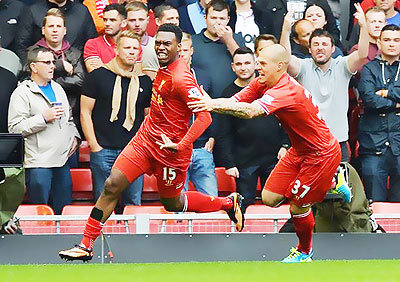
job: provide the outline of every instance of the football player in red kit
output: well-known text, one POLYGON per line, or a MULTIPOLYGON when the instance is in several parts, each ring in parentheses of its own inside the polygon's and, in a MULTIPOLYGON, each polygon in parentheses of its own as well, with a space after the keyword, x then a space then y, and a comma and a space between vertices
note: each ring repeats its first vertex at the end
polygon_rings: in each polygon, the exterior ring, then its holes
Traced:
POLYGON ((292 218, 296 233, 299 239, 298 248, 292 248, 290 255, 281 262, 310 262, 313 254, 311 244, 314 219, 311 209, 312 204, 322 201, 331 187, 333 178, 341 159, 341 149, 339 143, 329 130, 319 112, 318 107, 314 104, 310 93, 286 72, 290 56, 282 45, 276 44, 262 50, 258 59, 257 68, 259 72, 259 77, 250 82, 248 86, 231 98, 212 99, 206 95, 195 98, 199 100, 187 103, 195 112, 205 110, 228 114, 244 118, 251 118, 267 114, 275 114, 290 138, 292 146, 283 158, 281 158, 267 180, 262 193, 263 203, 274 208, 286 199, 289 201, 292 218))
POLYGON ((115 162, 110 175, 105 184, 104 190, 92 211, 86 225, 81 243, 73 248, 59 252, 60 257, 69 260, 90 260, 93 256, 92 250, 95 239, 100 235, 103 224, 114 210, 120 194, 131 182, 144 173, 156 175, 160 199, 167 211, 210 212, 224 210, 235 223, 237 231, 242 231, 244 219, 241 209, 242 196, 234 192, 229 197, 213 197, 195 191, 182 192, 186 177, 186 172, 190 162, 192 151, 192 144, 212 122, 210 112, 204 111, 197 112, 195 120, 189 129, 189 120, 193 113, 188 107, 189 96, 194 97, 203 95, 195 79, 184 60, 179 58, 180 43, 182 36, 182 32, 179 27, 171 24, 164 24, 158 29, 155 40, 155 50, 161 67, 157 73, 153 85, 152 99, 149 113, 137 133, 121 153, 115 162))

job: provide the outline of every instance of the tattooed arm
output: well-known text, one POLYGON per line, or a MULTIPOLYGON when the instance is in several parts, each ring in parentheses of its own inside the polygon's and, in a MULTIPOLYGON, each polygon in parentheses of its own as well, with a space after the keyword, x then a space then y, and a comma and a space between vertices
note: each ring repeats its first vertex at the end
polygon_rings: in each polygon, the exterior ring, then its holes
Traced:
POLYGON ((237 102, 232 99, 225 99, 229 101, 219 101, 222 99, 213 100, 212 107, 212 111, 216 113, 224 114, 228 114, 237 117, 246 119, 250 119, 255 117, 264 115, 265 113, 261 106, 257 103, 253 102, 254 103, 237 102))
POLYGON ((224 98, 212 99, 207 95, 197 97, 191 97, 195 100, 188 102, 188 106, 195 112, 206 111, 212 111, 216 113, 223 114, 227 114, 241 118, 250 119, 255 117, 264 115, 265 113, 261 106, 255 102, 251 103, 239 102, 232 98, 224 98))

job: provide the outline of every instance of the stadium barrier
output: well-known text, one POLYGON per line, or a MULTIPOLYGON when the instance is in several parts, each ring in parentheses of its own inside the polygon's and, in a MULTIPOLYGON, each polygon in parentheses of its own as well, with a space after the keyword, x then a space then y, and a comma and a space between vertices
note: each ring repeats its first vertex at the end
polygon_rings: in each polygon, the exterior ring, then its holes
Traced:
MULTIPOLYGON (((198 233, 236 233, 234 225, 226 214, 222 213, 205 213, 201 214, 191 213, 170 213, 166 214, 147 214, 125 215, 111 215, 107 222, 113 223, 104 227, 104 233, 109 234, 178 234, 183 233, 187 234, 198 233), (156 228, 153 226, 156 222, 156 228)), ((88 216, 84 215, 41 215, 29 216, 23 215, 20 219, 22 230, 25 235, 36 234, 82 234, 84 226, 88 216), (52 229, 47 229, 44 233, 43 228, 43 222, 51 223, 52 229), (40 222, 41 224, 36 226, 31 223, 40 222), (79 226, 70 222, 81 222, 79 226), (23 230, 26 222, 27 229, 23 230), (72 228, 69 232, 68 225, 72 228)), ((280 228, 286 220, 291 216, 287 214, 246 214, 246 220, 251 221, 251 225, 246 226, 242 233, 278 233, 280 228)), ((391 233, 400 233, 400 214, 381 214, 374 214, 375 219, 379 222, 387 220, 392 220, 392 227, 386 226, 386 230, 391 233)))
MULTIPOLYGON (((125 215, 111 215, 107 222, 113 222, 113 225, 106 225, 103 233, 126 234, 144 234, 165 233, 169 234, 180 233, 235 233, 235 227, 228 217, 226 213, 204 213, 200 214, 192 213, 170 213, 166 214, 147 214, 125 215), (156 231, 151 227, 154 222, 159 222, 158 227, 156 231)), ((24 235, 37 234, 46 234, 43 230, 43 222, 47 222, 55 228, 48 230, 48 234, 82 234, 85 223, 88 217, 87 215, 22 215, 19 217, 22 230, 24 235), (83 224, 78 229, 76 224, 72 224, 69 222, 80 222, 83 224), (74 232, 68 232, 68 226, 74 226, 74 232), (34 226, 32 222, 40 222, 41 225, 34 226), (24 230, 24 226, 30 227, 24 230)), ((290 214, 250 214, 246 216, 246 220, 252 220, 252 226, 248 226, 244 231, 246 233, 277 233, 285 221, 290 218, 290 214), (264 231, 259 229, 261 225, 265 227, 264 231), (256 224, 257 220, 260 220, 260 225, 256 224), (270 224, 266 224, 265 220, 270 221, 270 224), (253 229, 259 231, 253 232, 253 229)))

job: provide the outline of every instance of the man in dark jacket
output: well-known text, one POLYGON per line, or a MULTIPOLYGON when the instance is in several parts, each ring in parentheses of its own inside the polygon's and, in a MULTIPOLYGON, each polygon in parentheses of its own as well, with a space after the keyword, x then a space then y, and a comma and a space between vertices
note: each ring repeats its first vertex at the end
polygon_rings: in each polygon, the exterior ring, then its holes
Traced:
POLYGON ((387 201, 400 202, 400 196, 400 81, 399 77, 400 67, 399 63, 400 49, 400 28, 395 25, 387 25, 382 30, 380 37, 377 42, 382 54, 364 66, 359 84, 359 91, 364 107, 364 113, 361 117, 359 127, 359 139, 360 145, 359 152, 361 159, 362 173, 367 197, 375 201, 387 201), (388 177, 390 177, 390 186, 389 193, 387 196, 387 185, 388 177))
POLYGON ((68 99, 73 111, 74 122, 78 125, 80 124, 80 110, 79 103, 81 91, 86 72, 82 56, 82 52, 76 48, 71 46, 69 42, 64 39, 67 31, 65 25, 65 20, 64 16, 60 10, 56 8, 51 8, 44 17, 42 32, 44 37, 37 42, 27 50, 30 50, 38 46, 43 47, 52 52, 55 60, 54 78, 53 79, 62 86, 67 95, 68 99))
MULTIPOLYGON (((225 173, 236 178, 237 191, 245 197, 243 204, 243 209, 255 202, 257 182, 260 177, 262 187, 270 173, 275 166, 279 158, 283 157, 288 147, 289 141, 287 136, 275 116, 264 116, 251 119, 243 119, 236 117, 225 115, 220 115, 219 120, 216 147, 222 151, 221 156, 221 165, 226 168, 225 173)), ((222 98, 229 98, 246 87, 255 76, 255 58, 253 52, 248 47, 241 47, 236 50, 233 55, 233 59, 232 68, 237 77, 222 93, 222 98)))
POLYGON ((59 8, 65 16, 65 24, 68 31, 65 39, 74 47, 80 50, 83 50, 84 44, 88 39, 96 37, 97 33, 92 19, 86 7, 82 5, 79 1, 65 0, 37 0, 35 4, 25 7, 22 12, 23 16, 18 24, 16 38, 16 52, 23 62, 25 62, 26 52, 27 48, 42 38, 42 34, 41 30, 44 16, 50 8, 59 8))
POLYGON ((14 51, 14 40, 17 32, 17 25, 21 17, 21 12, 24 6, 22 2, 14 0, 0 0, 0 26, 1 46, 7 49, 14 51))

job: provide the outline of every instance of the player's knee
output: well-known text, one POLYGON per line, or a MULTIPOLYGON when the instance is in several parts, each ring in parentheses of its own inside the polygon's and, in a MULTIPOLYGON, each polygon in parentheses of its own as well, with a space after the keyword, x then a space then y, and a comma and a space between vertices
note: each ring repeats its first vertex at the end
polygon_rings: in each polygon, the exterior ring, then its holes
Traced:
POLYGON ((108 197, 115 198, 119 197, 119 195, 124 188, 124 186, 122 182, 121 182, 119 178, 112 175, 110 175, 107 179, 105 183, 104 191, 103 193, 108 197))
POLYGON ((263 198, 262 199, 263 204, 268 206, 273 207, 276 205, 275 202, 268 198, 261 197, 263 198))
POLYGON ((282 198, 276 196, 270 192, 264 189, 262 192, 262 200, 263 204, 264 204, 271 207, 276 207, 282 200, 282 198))
POLYGON ((111 180, 113 179, 107 178, 106 182, 105 183, 104 190, 103 194, 107 196, 108 197, 116 197, 117 195, 117 187, 116 183, 111 180))
POLYGON ((268 205, 266 206, 271 206, 272 208, 273 204, 271 197, 270 198, 268 194, 265 189, 264 191, 263 189, 262 194, 262 200, 263 204, 268 205))

